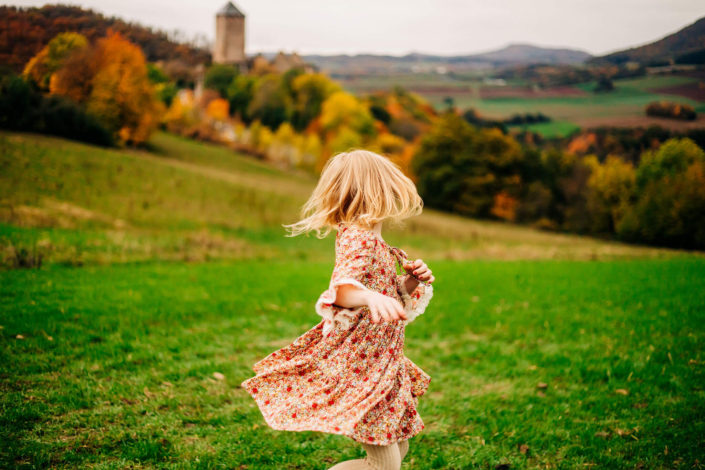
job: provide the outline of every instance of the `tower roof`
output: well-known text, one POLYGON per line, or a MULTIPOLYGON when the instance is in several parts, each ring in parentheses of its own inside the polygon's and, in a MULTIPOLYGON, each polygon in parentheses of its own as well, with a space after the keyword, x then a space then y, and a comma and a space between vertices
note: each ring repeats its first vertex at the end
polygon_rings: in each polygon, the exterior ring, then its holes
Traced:
POLYGON ((224 6, 217 12, 217 16, 225 16, 246 17, 232 2, 229 2, 224 6))

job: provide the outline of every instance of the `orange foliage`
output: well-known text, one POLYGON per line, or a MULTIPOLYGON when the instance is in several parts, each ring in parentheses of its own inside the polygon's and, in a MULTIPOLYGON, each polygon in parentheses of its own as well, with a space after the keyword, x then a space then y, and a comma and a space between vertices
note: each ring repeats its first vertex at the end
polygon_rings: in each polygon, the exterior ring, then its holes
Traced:
POLYGON ((491 210, 491 214, 501 219, 509 221, 514 221, 516 216, 516 209, 519 201, 503 191, 501 191, 494 196, 494 204, 491 210))
POLYGON ((568 145, 567 152, 575 155, 588 153, 590 147, 596 144, 596 136, 593 132, 579 135, 572 139, 568 145))
POLYGON ((86 47, 74 53, 66 59, 62 67, 58 71, 51 75, 49 86, 50 93, 69 97, 74 101, 78 103, 85 103, 91 95, 93 78, 97 72, 96 54, 96 50, 90 47, 86 47))
POLYGON ((212 119, 219 121, 224 121, 228 119, 229 113, 229 103, 226 99, 218 98, 209 102, 206 109, 206 115, 212 119))
POLYGON ((67 96, 79 103, 85 104, 87 111, 95 115, 108 127, 116 132, 123 141, 137 144, 145 142, 157 125, 163 107, 156 97, 151 83, 148 78, 145 58, 140 48, 126 40, 118 33, 113 33, 105 38, 99 40, 95 47, 82 49, 71 55, 50 80, 50 92, 67 96))

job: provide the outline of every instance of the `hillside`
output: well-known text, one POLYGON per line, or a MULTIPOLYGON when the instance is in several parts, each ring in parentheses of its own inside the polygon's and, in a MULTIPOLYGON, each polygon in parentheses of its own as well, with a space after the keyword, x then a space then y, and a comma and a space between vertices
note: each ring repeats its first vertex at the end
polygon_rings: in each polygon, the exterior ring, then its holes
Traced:
MULTIPOLYGON (((221 147, 203 144, 166 134, 157 134, 151 142, 155 152, 104 149, 54 138, 1 132, 0 141, 0 252, 7 267, 25 249, 25 256, 35 252, 41 253, 45 262, 74 265, 97 264, 146 260, 277 259, 286 256, 315 260, 326 260, 330 257, 332 237, 320 242, 314 236, 287 238, 281 224, 295 221, 300 207, 313 189, 314 181, 310 176, 284 172, 221 147)), ((428 210, 423 215, 408 221, 406 230, 385 229, 385 236, 390 242, 405 247, 413 255, 436 259, 600 259, 671 256, 676 252, 620 244, 583 237, 543 232, 520 226, 473 220, 428 210)))
POLYGON ((74 31, 83 34, 90 40, 105 36, 109 29, 120 33, 132 42, 139 45, 149 61, 179 61, 191 66, 210 61, 210 52, 195 45, 178 43, 170 39, 166 32, 122 20, 116 17, 107 17, 95 11, 74 6, 62 5, 47 5, 42 7, 21 8, 12 6, 0 6, 0 46, 0 64, 17 72, 21 71, 28 60, 32 57, 57 34, 68 31, 74 31))
POLYGON ((672 61, 682 63, 705 63, 705 17, 678 31, 650 44, 628 49, 592 59, 593 63, 607 63, 619 64, 631 61, 649 65, 655 65, 667 63, 672 61))
POLYGON ((416 71, 426 68, 444 67, 449 70, 456 71, 476 68, 499 67, 517 65, 540 64, 579 64, 592 57, 588 53, 574 49, 546 48, 525 44, 512 44, 503 48, 483 53, 467 55, 445 56, 414 53, 401 56, 368 54, 348 55, 309 55, 303 56, 304 60, 332 73, 371 73, 385 71, 403 72, 416 71))
POLYGON ((592 57, 589 53, 575 49, 561 48, 547 48, 535 46, 528 44, 511 44, 503 48, 495 51, 463 57, 462 60, 471 61, 482 61, 491 62, 494 66, 539 64, 579 64, 592 57))

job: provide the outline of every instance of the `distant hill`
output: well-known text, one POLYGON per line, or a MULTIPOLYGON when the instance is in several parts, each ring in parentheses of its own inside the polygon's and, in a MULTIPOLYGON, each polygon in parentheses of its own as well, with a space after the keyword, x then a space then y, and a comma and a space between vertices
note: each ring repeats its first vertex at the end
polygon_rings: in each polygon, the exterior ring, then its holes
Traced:
POLYGON ((441 66, 454 71, 477 68, 491 68, 520 65, 543 64, 557 65, 562 64, 581 64, 592 56, 584 51, 562 48, 547 48, 524 44, 512 44, 500 49, 484 53, 468 55, 445 56, 413 53, 402 56, 366 54, 350 55, 311 55, 303 56, 304 60, 332 73, 347 73, 385 71, 396 71, 401 72, 431 70, 441 66))
POLYGON ((606 63, 619 64, 627 62, 638 62, 645 65, 660 65, 673 62, 678 63, 692 63, 701 64, 705 63, 705 16, 692 24, 655 42, 646 45, 612 53, 604 56, 592 58, 591 63, 606 63))
POLYGON ((32 57, 56 35, 62 32, 75 31, 84 35, 90 40, 104 36, 109 29, 119 32, 131 41, 139 45, 149 61, 166 60, 177 60, 189 65, 195 65, 199 63, 210 62, 210 52, 206 49, 193 44, 185 44, 172 40, 167 33, 114 17, 107 17, 97 12, 74 6, 60 5, 47 5, 42 7, 22 8, 10 6, 0 6, 0 65, 7 67, 16 72, 20 72, 28 60, 32 57))
POLYGON ((468 56, 464 60, 476 60, 490 62, 497 65, 526 65, 539 63, 555 65, 560 64, 580 64, 592 57, 589 53, 575 49, 561 48, 547 48, 535 46, 527 44, 511 44, 501 49, 485 53, 468 56))

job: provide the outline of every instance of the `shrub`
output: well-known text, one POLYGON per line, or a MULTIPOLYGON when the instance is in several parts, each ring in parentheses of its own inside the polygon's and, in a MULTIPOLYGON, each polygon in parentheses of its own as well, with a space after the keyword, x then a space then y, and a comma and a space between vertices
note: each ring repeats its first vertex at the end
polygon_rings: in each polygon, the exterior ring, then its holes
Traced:
POLYGON ((86 112, 79 106, 66 98, 58 96, 45 97, 23 79, 13 76, 6 76, 0 83, 0 127, 12 130, 44 133, 104 146, 110 146, 114 144, 111 134, 100 122, 96 117, 86 112))
POLYGON ((688 105, 665 101, 661 101, 657 102, 653 102, 647 105, 646 109, 646 113, 648 116, 669 118, 683 120, 694 120, 697 118, 697 114, 692 106, 688 105))

